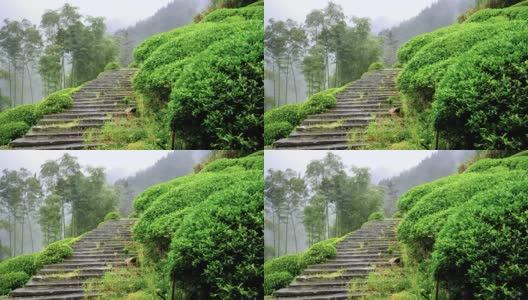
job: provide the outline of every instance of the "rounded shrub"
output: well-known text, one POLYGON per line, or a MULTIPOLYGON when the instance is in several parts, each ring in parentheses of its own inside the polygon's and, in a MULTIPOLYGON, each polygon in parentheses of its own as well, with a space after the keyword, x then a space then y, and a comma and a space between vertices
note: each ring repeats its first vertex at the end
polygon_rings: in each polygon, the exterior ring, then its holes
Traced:
POLYGON ((287 287, 293 280, 294 276, 288 272, 276 272, 278 273, 273 273, 269 275, 266 275, 264 279, 264 294, 266 295, 270 295, 277 290, 287 287))
POLYGON ((13 123, 8 123, 1 125, 0 126, 0 146, 9 144, 12 140, 19 138, 25 135, 30 129, 30 125, 24 122, 11 122, 13 123))
POLYGON ((490 172, 488 171, 496 172, 499 168, 503 171, 524 170, 528 170, 528 156, 512 156, 512 157, 501 159, 486 159, 480 160, 470 166, 465 172, 468 173, 474 172, 475 173, 490 172))
POLYGON ((300 110, 301 106, 297 104, 289 104, 267 111, 264 116, 264 121, 266 126, 274 124, 274 123, 287 122, 292 126, 296 126, 300 124, 302 120, 302 116, 300 110))
POLYGON ((265 145, 270 145, 274 143, 276 141, 282 138, 286 138, 294 129, 294 127, 291 123, 287 122, 276 122, 278 123, 265 124, 264 129, 264 141, 265 145))
POLYGON ((302 261, 304 265, 310 265, 323 263, 327 260, 335 257, 337 253, 335 246, 335 239, 328 240, 316 243, 305 252, 304 252, 302 257, 302 261))
POLYGON ((6 295, 13 290, 21 287, 25 285, 29 281, 30 277, 27 273, 20 271, 15 271, 17 272, 5 273, 0 274, 0 296, 6 295))
POLYGON ((31 126, 35 124, 37 120, 37 114, 35 108, 36 106, 29 104, 19 106, 0 112, 0 124, 5 125, 11 123, 19 122, 23 122, 31 126))
POLYGON ((383 63, 381 62, 376 62, 374 63, 373 63, 369 66, 368 71, 381 70, 385 69, 385 67, 383 63))
POLYGON ((65 89, 60 91, 55 92, 46 97, 43 101, 37 104, 36 110, 39 117, 49 114, 53 114, 61 112, 67 108, 68 108, 73 104, 73 100, 71 96, 78 89, 74 88, 65 89))
POLYGON ((528 295, 528 253, 525 248, 528 243, 528 181, 525 179, 517 182, 508 182, 497 185, 492 189, 476 194, 472 199, 463 205, 448 220, 439 234, 433 256, 434 268, 437 277, 445 281, 452 287, 458 287, 462 291, 460 296, 464 295, 480 299, 522 299, 528 295))
POLYGON ((191 293, 197 290, 210 295, 210 299, 262 299, 264 241, 262 233, 264 229, 263 222, 263 182, 256 177, 253 181, 243 185, 231 185, 220 191, 211 195, 203 202, 193 207, 183 220, 172 240, 169 255, 169 266, 172 271, 172 275, 181 285, 191 293))
POLYGON ((202 22, 220 22, 225 20, 231 17, 239 17, 243 18, 247 20, 264 19, 264 6, 248 6, 243 8, 233 9, 218 9, 206 15, 202 22))
POLYGON ((73 255, 73 250, 70 244, 75 240, 71 238, 70 239, 66 239, 55 242, 46 247, 43 251, 38 254, 36 262, 36 265, 40 268, 44 266, 61 262, 66 258, 73 255))
POLYGON ((525 132, 528 127, 528 71, 526 67, 528 53, 528 23, 524 23, 523 29, 507 33, 495 34, 493 39, 477 45, 462 58, 450 67, 438 87, 433 106, 433 118, 435 126, 442 131, 442 135, 455 149, 525 149, 528 145, 528 137, 525 132))
POLYGON ((121 68, 120 64, 114 61, 109 63, 105 66, 104 71, 113 70, 117 70, 121 69, 121 68))
POLYGON ((291 255, 286 255, 275 258, 269 260, 264 263, 264 273, 266 278, 269 275, 274 273, 287 272, 293 276, 296 276, 300 274, 304 268, 304 265, 302 260, 303 258, 301 254, 289 254, 291 255))
POLYGON ((368 221, 377 220, 384 220, 385 218, 384 214, 381 212, 374 212, 368 217, 368 221))
POLYGON ((29 275, 32 275, 36 273, 37 269, 36 258, 38 257, 34 254, 29 254, 27 255, 22 255, 10 258, 0 263, 0 274, 6 274, 16 272, 23 272, 29 275))
POLYGON ((112 220, 116 220, 120 219, 120 214, 117 212, 114 211, 112 212, 107 213, 107 214, 104 219, 104 221, 112 220))

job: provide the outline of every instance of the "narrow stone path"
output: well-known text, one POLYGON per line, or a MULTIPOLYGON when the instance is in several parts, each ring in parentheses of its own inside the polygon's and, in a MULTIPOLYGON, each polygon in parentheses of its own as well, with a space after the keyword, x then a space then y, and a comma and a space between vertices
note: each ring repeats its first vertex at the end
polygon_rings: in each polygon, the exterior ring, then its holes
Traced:
POLYGON ((388 267, 390 258, 399 257, 399 253, 390 248, 396 244, 395 230, 399 220, 393 219, 369 221, 362 227, 337 245, 337 257, 322 264, 307 266, 302 275, 297 277, 288 287, 274 292, 277 300, 285 299, 290 300, 334 300, 360 298, 369 295, 360 287, 365 284, 368 273, 379 268, 388 267), (353 294, 348 293, 352 279, 356 285, 353 294))
POLYGON ((46 115, 22 138, 12 141, 9 145, 14 149, 68 150, 93 148, 99 145, 85 143, 83 135, 89 129, 99 129, 108 121, 115 117, 125 117, 125 109, 133 105, 127 97, 133 94, 132 79, 137 70, 133 69, 107 70, 96 79, 88 83, 71 97, 74 101, 72 107, 59 114, 46 115))
POLYGON ((100 295, 96 293, 84 294, 83 284, 92 279, 102 278, 105 272, 113 269, 126 267, 126 259, 137 254, 123 249, 131 246, 133 242, 131 229, 136 219, 124 219, 107 221, 94 230, 86 234, 77 242, 73 244, 74 254, 61 263, 43 267, 24 287, 11 292, 10 296, 14 299, 28 300, 79 299, 92 298, 100 295))
POLYGON ((398 106, 398 92, 396 88, 396 78, 400 70, 396 69, 388 69, 368 72, 360 79, 349 85, 344 91, 337 95, 337 106, 325 113, 307 116, 302 125, 297 127, 287 138, 276 141, 273 145, 276 149, 334 150, 353 149, 359 148, 366 145, 361 141, 349 141, 348 135, 353 128, 360 134, 364 132, 369 123, 377 119, 390 116, 389 110, 393 107, 398 106))

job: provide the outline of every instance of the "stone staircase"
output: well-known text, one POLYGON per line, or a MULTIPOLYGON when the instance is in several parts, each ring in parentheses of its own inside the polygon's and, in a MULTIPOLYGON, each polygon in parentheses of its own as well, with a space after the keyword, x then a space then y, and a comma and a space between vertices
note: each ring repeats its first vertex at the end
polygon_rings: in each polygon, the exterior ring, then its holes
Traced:
POLYGON ((369 123, 377 119, 390 116, 389 110, 398 105, 398 92, 396 88, 396 78, 400 70, 396 69, 387 69, 368 72, 360 79, 347 86, 345 90, 337 95, 337 105, 329 111, 321 114, 311 115, 306 118, 301 126, 297 127, 287 138, 276 141, 273 145, 275 149, 333 150, 356 149, 366 145, 361 140, 349 142, 348 134, 353 130, 360 135, 364 133, 369 123))
POLYGON ((72 107, 58 114, 44 116, 25 136, 10 143, 10 147, 14 149, 68 150, 96 148, 97 144, 85 143, 83 135, 88 129, 99 129, 108 121, 115 117, 125 117, 125 109, 133 105, 126 97, 133 94, 132 79, 137 70, 133 69, 107 70, 96 79, 84 85, 82 89, 72 95, 74 101, 72 107))
POLYGON ((337 257, 322 264, 307 266, 302 275, 297 277, 288 287, 274 292, 277 300, 285 299, 290 300, 334 300, 359 298, 368 296, 367 292, 363 287, 366 283, 368 273, 379 268, 388 267, 390 258, 399 257, 399 253, 389 248, 396 245, 395 229, 400 220, 392 219, 369 221, 360 229, 356 231, 337 245, 337 257), (353 293, 349 293, 351 281, 355 284, 353 293))
POLYGON ((72 256, 66 259, 62 263, 44 266, 24 287, 12 291, 9 296, 15 299, 34 300, 69 299, 78 299, 93 298, 101 295, 97 293, 85 294, 83 284, 90 280, 97 281, 102 278, 105 272, 114 269, 127 267, 125 259, 137 255, 129 251, 124 251, 125 247, 133 245, 131 229, 136 219, 123 219, 106 221, 96 229, 82 236, 80 240, 72 245, 74 252, 72 256))

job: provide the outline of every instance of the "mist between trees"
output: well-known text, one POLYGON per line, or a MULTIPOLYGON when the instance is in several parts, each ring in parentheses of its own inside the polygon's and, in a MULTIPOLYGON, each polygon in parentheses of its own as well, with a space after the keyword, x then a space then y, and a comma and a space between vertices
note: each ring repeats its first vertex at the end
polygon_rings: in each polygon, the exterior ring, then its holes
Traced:
MULTIPOLYGON (((268 169, 265 182, 265 259, 304 251, 310 246, 319 241, 334 237, 340 237, 359 228, 367 221, 370 214, 379 211, 389 218, 397 212, 397 202, 399 197, 413 187, 425 183, 456 173, 457 167, 475 155, 477 151, 439 151, 424 159, 417 165, 394 176, 383 179, 374 185, 369 169, 345 165, 340 158, 348 152, 339 155, 329 152, 324 158, 307 162, 305 172, 301 173, 291 169, 281 170, 268 169)), ((394 159, 398 159, 396 150, 393 155, 394 159)))
POLYGON ((341 86, 360 77, 368 68, 370 64, 380 59, 382 51, 382 43, 381 39, 371 34, 370 20, 366 18, 348 17, 344 14, 342 7, 330 1, 323 10, 314 10, 307 15, 304 23, 300 24, 290 19, 283 21, 270 19, 265 32, 266 96, 266 108, 268 109, 291 103, 303 102, 307 96, 329 88, 341 86))

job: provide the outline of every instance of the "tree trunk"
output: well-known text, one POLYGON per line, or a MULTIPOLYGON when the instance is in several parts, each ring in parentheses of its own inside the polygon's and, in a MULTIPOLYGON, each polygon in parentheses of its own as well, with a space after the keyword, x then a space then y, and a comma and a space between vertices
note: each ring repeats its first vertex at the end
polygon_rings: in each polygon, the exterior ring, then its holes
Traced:
MULTIPOLYGON (((281 70, 280 61, 280 57, 278 60, 278 74, 277 72, 278 76, 278 106, 276 107, 280 106, 280 102, 281 86, 281 82, 280 78, 281 70)), ((279 218, 279 222, 280 224, 280 220, 279 218)))
POLYGON ((31 218, 28 214, 28 223, 30 236, 31 242, 31 248, 33 254, 35 250, 34 249, 34 240, 32 232, 32 225, 31 218))
POLYGON ((290 215, 292 221, 292 225, 294 236, 295 250, 297 254, 298 252, 298 245, 296 231, 295 222, 295 218, 293 214, 290 215))
POLYGON ((295 96, 296 100, 295 103, 298 103, 298 94, 296 82, 295 71, 293 66, 293 62, 291 62, 291 66, 293 79, 294 84, 295 96))
POLYGON ((34 103, 34 98, 32 86, 32 80, 30 71, 29 66, 27 66, 27 70, 28 74, 29 82, 31 97, 31 103, 34 103))
POLYGON ((289 69, 288 65, 289 65, 287 62, 286 67, 286 78, 285 85, 286 83, 285 96, 285 104, 288 104, 288 94, 289 78, 289 69))
POLYGON ((65 229, 66 231, 65 224, 65 217, 64 206, 64 202, 62 198, 61 200, 61 233, 61 239, 64 239, 65 237, 65 229))
POLYGON ((273 99, 275 103, 275 107, 278 107, 278 102, 276 94, 276 80, 275 67, 275 63, 272 62, 272 71, 273 89, 273 99))
POLYGON ((285 239, 285 254, 288 254, 288 235, 289 231, 288 233, 289 217, 287 213, 286 218, 286 222, 285 239))
POLYGON ((24 103, 24 88, 25 78, 24 65, 22 68, 22 77, 21 88, 22 86, 21 93, 21 105, 25 104, 24 103))
POLYGON ((276 256, 280 256, 281 255, 280 252, 281 236, 281 228, 280 223, 281 225, 280 217, 280 213, 278 213, 278 255, 276 256))

